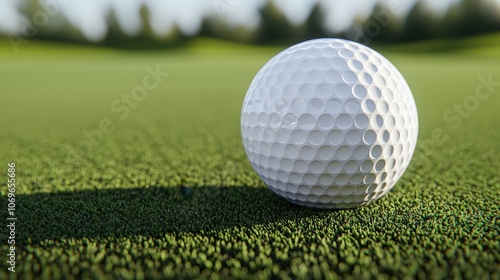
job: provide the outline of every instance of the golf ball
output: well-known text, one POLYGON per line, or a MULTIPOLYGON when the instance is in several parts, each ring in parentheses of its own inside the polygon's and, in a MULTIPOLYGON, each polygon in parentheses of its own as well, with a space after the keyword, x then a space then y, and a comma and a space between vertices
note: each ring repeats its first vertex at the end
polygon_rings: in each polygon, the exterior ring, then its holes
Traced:
POLYGON ((418 130, 418 119, 416 106, 411 92, 407 83, 395 66, 379 53, 361 44, 347 40, 326 38, 311 40, 297 44, 281 52, 263 66, 252 81, 244 99, 241 117, 241 130, 244 147, 251 164, 262 180, 273 192, 295 204, 319 208, 352 208, 371 203, 389 192, 407 168, 415 148, 418 130))

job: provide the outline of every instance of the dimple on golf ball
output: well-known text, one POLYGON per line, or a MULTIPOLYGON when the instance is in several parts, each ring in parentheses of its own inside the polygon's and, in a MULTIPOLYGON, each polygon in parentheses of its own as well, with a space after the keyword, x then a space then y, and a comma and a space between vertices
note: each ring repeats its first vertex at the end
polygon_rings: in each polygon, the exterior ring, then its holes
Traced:
POLYGON ((244 147, 251 164, 260 177, 273 192, 295 204, 319 208, 352 208, 371 203, 389 192, 407 168, 415 148, 418 130, 418 119, 416 106, 411 92, 407 83, 395 66, 379 53, 361 44, 341 39, 316 39, 297 44, 279 53, 261 68, 251 83, 244 100, 241 117, 241 130, 244 147))

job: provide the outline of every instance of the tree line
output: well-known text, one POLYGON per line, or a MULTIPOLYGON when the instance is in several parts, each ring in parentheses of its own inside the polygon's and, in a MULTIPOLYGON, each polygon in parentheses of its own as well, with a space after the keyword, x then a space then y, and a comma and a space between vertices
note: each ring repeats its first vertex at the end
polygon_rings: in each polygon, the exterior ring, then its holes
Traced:
MULTIPOLYGON (((461 0, 451 5, 444 14, 438 14, 426 6, 424 2, 417 1, 407 14, 402 17, 393 13, 393 9, 387 4, 379 3, 375 5, 370 15, 365 18, 357 18, 348 30, 338 33, 333 32, 323 24, 325 19, 323 8, 319 3, 315 6, 304 23, 298 26, 290 23, 279 9, 270 0, 260 10, 261 19, 259 27, 252 29, 228 25, 221 17, 213 16, 204 18, 200 31, 195 35, 186 35, 174 26, 170 33, 162 36, 155 34, 150 24, 150 8, 145 5, 141 6, 140 13, 143 28, 138 34, 132 36, 123 31, 113 10, 107 14, 108 32, 104 40, 97 43, 132 48, 141 48, 148 47, 159 48, 178 45, 195 36, 205 36, 255 44, 281 44, 295 42, 318 37, 341 37, 365 43, 371 42, 390 43, 411 41, 427 39, 465 36, 500 30, 500 12, 498 6, 487 0, 461 0)), ((55 14, 59 23, 56 27, 49 24, 42 26, 35 26, 36 32, 31 32, 30 36, 45 39, 85 43, 87 41, 80 30, 69 22, 63 15, 55 14)), ((29 0, 23 7, 21 11, 27 18, 35 20, 37 13, 44 10, 40 0, 29 0)))

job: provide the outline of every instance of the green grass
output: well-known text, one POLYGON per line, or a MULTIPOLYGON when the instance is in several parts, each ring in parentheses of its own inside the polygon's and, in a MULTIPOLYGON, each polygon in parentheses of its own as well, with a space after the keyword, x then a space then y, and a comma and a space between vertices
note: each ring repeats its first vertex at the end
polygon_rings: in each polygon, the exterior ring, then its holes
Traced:
POLYGON ((240 107, 248 85, 259 68, 282 48, 245 46, 204 39, 189 42, 189 47, 164 51, 133 52, 63 45, 32 41, 15 54, 7 41, 0 41, 0 90, 1 98, 0 153, 2 206, 0 220, 6 222, 7 162, 15 162, 17 166, 17 274, 7 273, 5 226, 1 226, 0 278, 86 279, 199 278, 332 278, 336 276, 349 279, 383 278, 500 278, 500 244, 500 130, 500 86, 456 128, 442 114, 472 95, 479 83, 478 77, 492 75, 494 81, 500 81, 500 57, 497 53, 477 51, 441 53, 423 53, 380 50, 401 70, 413 90, 419 111, 420 125, 419 143, 410 167, 392 191, 374 204, 353 210, 323 211, 296 207, 273 195, 258 178, 247 161, 240 139, 239 126, 240 107), (147 66, 158 65, 170 75, 122 121, 110 108, 113 101, 143 82, 147 66), (96 129, 103 118, 109 118, 116 128, 89 150, 78 146, 85 138, 83 131, 96 129), (181 185, 192 186, 192 195, 184 195, 181 185))
POLYGON ((449 52, 472 53, 476 55, 480 54, 488 56, 499 56, 500 54, 498 48, 500 41, 500 33, 489 33, 477 35, 471 37, 459 38, 444 38, 420 41, 387 46, 387 50, 407 52, 423 52, 421 51, 430 52, 449 52))

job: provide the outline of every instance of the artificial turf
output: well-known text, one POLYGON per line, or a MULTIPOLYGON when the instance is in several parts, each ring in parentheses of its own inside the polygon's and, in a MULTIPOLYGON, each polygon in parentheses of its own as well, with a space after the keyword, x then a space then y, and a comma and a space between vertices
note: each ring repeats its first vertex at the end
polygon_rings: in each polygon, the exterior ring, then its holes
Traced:
POLYGON ((239 112, 246 89, 257 70, 283 47, 245 46, 198 38, 182 48, 165 51, 125 51, 32 41, 21 45, 16 55, 7 40, 0 41, 0 121, 0 150, 2 206, 0 220, 7 225, 7 162, 16 162, 17 265, 15 274, 7 271, 7 229, 1 225, 0 279, 65 279, 248 278, 290 278, 301 279, 342 277, 347 279, 432 278, 500 279, 500 123, 500 86, 494 85, 487 99, 479 101, 477 107, 453 122, 442 116, 455 105, 470 101, 482 78, 500 82, 500 48, 495 53, 489 45, 443 52, 420 53, 410 46, 389 51, 378 49, 396 65, 407 79, 416 98, 420 122, 419 142, 411 165, 391 192, 373 204, 352 210, 324 211, 293 206, 276 196, 262 184, 248 162, 240 140, 239 112), (149 67, 158 66, 169 75, 124 117, 112 109, 112 103, 141 83, 149 67), (115 130, 91 141, 85 134, 96 130, 103 119, 108 119, 115 130))

